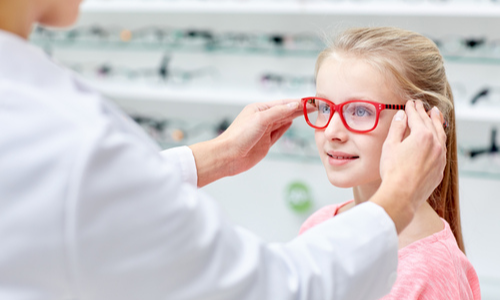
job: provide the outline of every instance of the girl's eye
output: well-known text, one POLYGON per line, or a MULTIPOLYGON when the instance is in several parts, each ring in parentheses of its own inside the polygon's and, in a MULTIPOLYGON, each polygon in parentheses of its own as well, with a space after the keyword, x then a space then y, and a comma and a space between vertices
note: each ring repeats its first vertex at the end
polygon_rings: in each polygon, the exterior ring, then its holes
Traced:
POLYGON ((356 116, 361 117, 366 116, 369 112, 363 107, 357 107, 355 112, 356 116))
POLYGON ((356 117, 363 118, 372 117, 376 112, 375 106, 369 105, 356 104, 356 105, 349 106, 347 110, 351 116, 356 117))
POLYGON ((323 114, 330 114, 330 109, 329 105, 325 103, 321 103, 319 106, 319 112, 323 114))

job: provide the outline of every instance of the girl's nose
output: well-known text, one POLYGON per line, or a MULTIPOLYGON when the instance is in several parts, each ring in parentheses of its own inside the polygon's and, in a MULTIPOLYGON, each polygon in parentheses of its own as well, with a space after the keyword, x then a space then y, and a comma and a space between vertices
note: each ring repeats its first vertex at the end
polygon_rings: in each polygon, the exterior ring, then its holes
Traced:
POLYGON ((329 140, 334 140, 344 142, 347 138, 347 129, 345 126, 342 121, 339 113, 335 112, 333 115, 331 120, 327 127, 324 131, 325 137, 329 140))

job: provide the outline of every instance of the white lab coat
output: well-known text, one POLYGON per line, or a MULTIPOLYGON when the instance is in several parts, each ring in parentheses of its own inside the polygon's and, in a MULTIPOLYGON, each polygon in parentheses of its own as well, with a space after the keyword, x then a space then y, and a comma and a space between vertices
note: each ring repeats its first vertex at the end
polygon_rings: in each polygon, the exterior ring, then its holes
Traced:
POLYGON ((190 148, 184 147, 163 152, 127 117, 109 102, 80 82, 75 75, 54 63, 40 50, 14 35, 0 31, 0 299, 100 299, 104 300, 191 299, 279 300, 294 299, 375 299, 389 292, 395 278, 397 263, 397 237, 394 224, 381 207, 371 203, 363 204, 311 230, 287 244, 266 244, 253 234, 228 222, 211 199, 197 189, 196 167, 190 148))

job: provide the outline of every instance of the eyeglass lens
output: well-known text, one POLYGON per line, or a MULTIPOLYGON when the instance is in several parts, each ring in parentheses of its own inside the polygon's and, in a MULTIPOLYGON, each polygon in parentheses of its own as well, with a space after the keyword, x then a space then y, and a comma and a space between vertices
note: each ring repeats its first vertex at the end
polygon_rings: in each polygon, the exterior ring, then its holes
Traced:
MULTIPOLYGON (((354 130, 358 130, 360 131, 372 129, 375 125, 377 120, 377 110, 375 105, 363 102, 351 102, 342 106, 342 115, 348 127, 354 130)), ((331 107, 329 103, 322 100, 314 99, 314 101, 309 100, 307 103, 308 119, 311 124, 317 127, 324 127, 328 124, 330 117, 334 112, 334 107, 331 107)))

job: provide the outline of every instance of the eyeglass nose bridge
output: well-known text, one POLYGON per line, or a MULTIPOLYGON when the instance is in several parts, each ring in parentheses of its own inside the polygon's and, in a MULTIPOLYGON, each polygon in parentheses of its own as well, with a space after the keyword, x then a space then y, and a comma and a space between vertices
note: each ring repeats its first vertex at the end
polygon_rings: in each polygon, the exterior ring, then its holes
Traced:
POLYGON ((338 118, 341 124, 346 130, 350 131, 351 129, 347 123, 342 113, 341 112, 340 105, 335 105, 335 107, 332 107, 332 111, 330 115, 330 117, 325 127, 324 128, 325 132, 329 128, 333 118, 334 118, 336 113, 338 116, 338 118))
POLYGON ((331 112, 328 120, 326 124, 323 128, 324 130, 328 130, 327 129, 331 123, 332 119, 333 119, 336 112, 339 116, 340 122, 341 120, 342 125, 346 130, 354 132, 358 132, 358 130, 356 130, 350 127, 345 118, 342 111, 343 110, 343 106, 348 103, 339 103, 341 104, 330 103, 329 105, 331 109, 331 112))
MULTIPOLYGON (((330 125, 331 121, 334 116, 335 112, 339 112, 339 117, 344 127, 348 130, 352 130, 347 123, 342 113, 342 109, 345 104, 345 103, 336 104, 330 101, 327 101, 330 108, 330 115, 328 120, 325 126, 324 125, 321 129, 325 130, 330 125)), ((308 103, 314 103, 315 99, 307 99, 307 101, 303 104, 308 103)), ((309 120, 306 112, 306 108, 304 105, 304 112, 306 119, 309 123, 309 120)))

